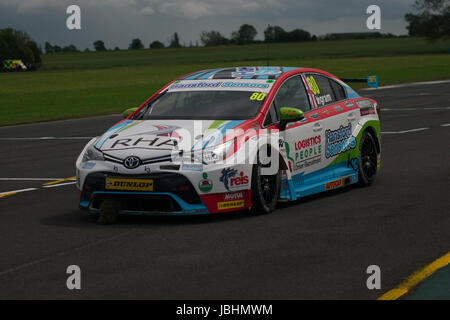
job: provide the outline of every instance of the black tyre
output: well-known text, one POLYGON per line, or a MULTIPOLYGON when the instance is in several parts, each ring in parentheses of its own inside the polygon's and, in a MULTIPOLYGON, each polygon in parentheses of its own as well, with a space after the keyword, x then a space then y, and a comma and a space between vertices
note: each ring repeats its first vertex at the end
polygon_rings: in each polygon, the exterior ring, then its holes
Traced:
POLYGON ((377 173, 377 151, 376 144, 375 140, 371 134, 367 132, 364 132, 360 142, 358 162, 359 166, 359 186, 367 186, 372 184, 375 180, 377 173))
POLYGON ((262 175, 261 170, 264 166, 259 163, 253 166, 252 179, 251 195, 252 199, 252 207, 251 211, 256 214, 266 214, 272 212, 276 207, 277 201, 279 196, 281 181, 281 172, 278 170, 276 174, 272 175, 262 175))

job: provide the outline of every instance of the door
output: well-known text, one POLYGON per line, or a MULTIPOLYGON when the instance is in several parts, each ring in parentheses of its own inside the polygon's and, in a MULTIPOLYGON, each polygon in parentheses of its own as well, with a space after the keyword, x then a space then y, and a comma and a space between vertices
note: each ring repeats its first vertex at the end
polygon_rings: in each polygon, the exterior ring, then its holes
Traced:
POLYGON ((278 110, 283 107, 292 107, 300 109, 305 113, 305 119, 288 124, 285 131, 283 132, 287 159, 293 185, 298 196, 301 189, 312 176, 311 174, 323 168, 323 163, 322 159, 323 151, 323 126, 317 121, 309 116, 311 112, 311 103, 305 86, 300 75, 296 75, 286 80, 280 87, 274 99, 274 104, 278 110))
POLYGON ((322 159, 322 174, 318 175, 317 178, 327 180, 331 178, 340 177, 356 173, 357 165, 351 154, 356 147, 356 135, 357 125, 360 119, 360 113, 358 107, 351 102, 346 100, 346 96, 344 88, 336 81, 324 75, 314 74, 304 74, 303 79, 309 90, 311 102, 315 108, 309 114, 310 117, 316 118, 315 125, 322 133, 323 146, 322 159))

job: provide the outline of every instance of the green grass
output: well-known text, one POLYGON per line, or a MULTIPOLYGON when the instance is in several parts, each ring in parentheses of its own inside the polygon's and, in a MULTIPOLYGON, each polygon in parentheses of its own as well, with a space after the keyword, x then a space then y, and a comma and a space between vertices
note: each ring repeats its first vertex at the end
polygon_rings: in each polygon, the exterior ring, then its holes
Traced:
MULTIPOLYGON (((24 73, 0 73, 0 125, 6 125, 121 112, 128 107, 138 105, 167 82, 181 75, 201 69, 242 65, 266 65, 267 49, 265 45, 242 46, 107 52, 99 53, 95 52, 51 55, 43 55, 43 68, 36 72, 24 73)), ((450 46, 450 41, 430 43, 418 38, 402 38, 396 39, 334 41, 309 43, 279 44, 270 46, 270 65, 313 67, 323 69, 341 77, 363 77, 368 74, 379 74, 380 85, 409 82, 445 79, 450 78, 450 55, 446 52, 450 46)))

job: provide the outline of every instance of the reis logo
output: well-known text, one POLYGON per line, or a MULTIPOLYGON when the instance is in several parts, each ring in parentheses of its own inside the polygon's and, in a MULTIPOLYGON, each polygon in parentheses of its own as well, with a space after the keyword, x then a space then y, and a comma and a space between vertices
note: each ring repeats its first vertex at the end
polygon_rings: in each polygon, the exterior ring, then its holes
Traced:
POLYGON ((222 176, 220 177, 220 181, 224 184, 225 188, 229 191, 236 188, 247 185, 249 182, 249 177, 244 175, 244 173, 245 172, 241 171, 238 176, 238 172, 236 169, 230 168, 226 168, 222 170, 222 176))
POLYGON ((249 179, 248 176, 244 176, 244 172, 241 171, 239 176, 234 178, 231 178, 230 181, 230 186, 231 188, 246 185, 249 183, 249 179))

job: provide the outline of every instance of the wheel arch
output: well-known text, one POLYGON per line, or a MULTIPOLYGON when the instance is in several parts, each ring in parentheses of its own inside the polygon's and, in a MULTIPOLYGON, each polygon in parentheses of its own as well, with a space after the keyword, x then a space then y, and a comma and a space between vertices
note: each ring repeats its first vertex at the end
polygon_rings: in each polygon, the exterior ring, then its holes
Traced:
POLYGON ((289 168, 285 158, 283 156, 278 147, 274 147, 272 144, 268 143, 259 147, 257 152, 254 154, 253 159, 253 163, 256 164, 257 162, 257 158, 259 153, 262 148, 267 147, 269 146, 272 150, 276 150, 278 154, 279 164, 279 170, 288 170, 288 168, 289 168))
POLYGON ((379 139, 379 138, 375 129, 375 128, 369 125, 364 129, 363 133, 364 135, 364 132, 367 132, 372 136, 376 143, 377 153, 378 154, 380 154, 381 150, 381 145, 379 139))

